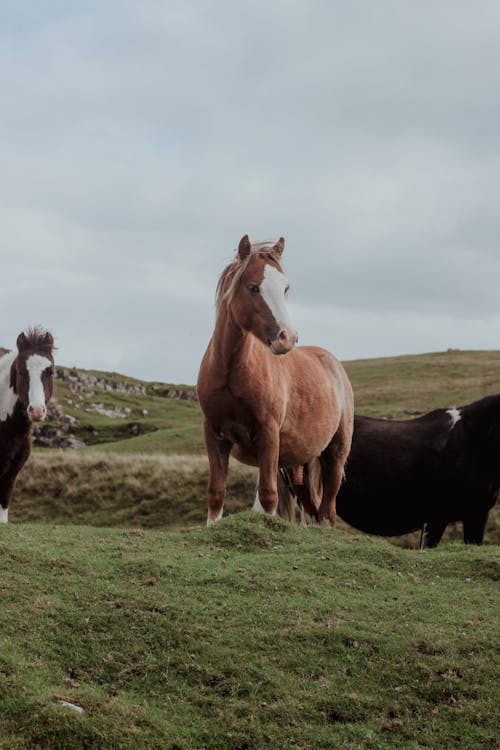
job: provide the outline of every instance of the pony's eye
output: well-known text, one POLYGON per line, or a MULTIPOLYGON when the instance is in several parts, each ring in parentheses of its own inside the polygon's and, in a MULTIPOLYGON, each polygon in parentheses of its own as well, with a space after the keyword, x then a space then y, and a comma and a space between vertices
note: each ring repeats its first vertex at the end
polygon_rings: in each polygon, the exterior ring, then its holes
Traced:
POLYGON ((49 376, 53 375, 54 371, 54 368, 51 366, 44 370, 44 374, 47 376, 49 376))
POLYGON ((288 295, 289 291, 290 291, 290 287, 288 286, 287 286, 284 291, 285 296, 288 295))
POLYGON ((248 287, 248 288, 251 293, 255 295, 260 293, 260 289, 258 285, 254 284, 250 284, 248 287))

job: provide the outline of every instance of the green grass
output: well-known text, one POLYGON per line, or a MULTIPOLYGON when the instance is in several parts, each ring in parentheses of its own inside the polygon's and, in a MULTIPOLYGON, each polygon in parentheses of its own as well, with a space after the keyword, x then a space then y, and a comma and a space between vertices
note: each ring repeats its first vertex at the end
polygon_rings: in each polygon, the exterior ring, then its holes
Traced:
POLYGON ((354 748, 496 748, 495 568, 495 549, 449 545, 423 555, 364 537, 323 529, 300 529, 274 519, 247 513, 232 517, 211 528, 172 533, 32 525, 0 528, 3 561, 0 618, 0 747, 15 750, 38 748, 157 748, 165 749, 354 748), (86 711, 81 716, 55 702, 63 698, 86 711))
MULTIPOLYGON (((208 463, 205 456, 117 453, 112 451, 100 452, 96 450, 70 451, 36 451, 19 476, 10 509, 9 519, 15 523, 35 522, 72 524, 81 523, 97 526, 121 526, 151 528, 168 528, 203 523, 207 517, 206 490, 208 478, 208 463)), ((256 469, 231 460, 228 475, 228 490, 224 512, 231 513, 250 508, 253 503, 256 483, 256 469)), ((500 543, 500 514, 493 510, 488 521, 484 542, 491 544, 500 543)), ((395 543, 413 548, 418 547, 420 534, 416 533, 393 539, 395 543)), ((461 539, 461 524, 450 525, 444 539, 461 539)), ((344 529, 350 528, 339 519, 337 524, 344 529)))
POLYGON ((357 413, 388 418, 406 418, 416 413, 421 413, 437 408, 464 404, 487 395, 500 392, 500 351, 469 351, 452 350, 445 352, 353 361, 344 363, 355 393, 355 404, 357 413))

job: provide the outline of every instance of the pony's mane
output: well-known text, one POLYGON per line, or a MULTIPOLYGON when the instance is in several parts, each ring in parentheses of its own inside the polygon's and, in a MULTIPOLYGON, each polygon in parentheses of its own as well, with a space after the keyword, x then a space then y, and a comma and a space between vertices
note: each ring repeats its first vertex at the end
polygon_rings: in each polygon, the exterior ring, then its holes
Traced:
POLYGON ((51 354, 55 348, 52 334, 42 326, 37 325, 28 328, 24 332, 29 347, 36 351, 44 351, 51 354))
POLYGON ((259 254, 267 254, 277 265, 282 271, 280 257, 274 252, 272 252, 273 248, 276 243, 271 241, 252 243, 250 254, 243 260, 240 259, 237 250, 234 259, 223 271, 218 281, 216 289, 216 308, 218 309, 222 301, 230 302, 233 296, 238 283, 253 257, 259 254))

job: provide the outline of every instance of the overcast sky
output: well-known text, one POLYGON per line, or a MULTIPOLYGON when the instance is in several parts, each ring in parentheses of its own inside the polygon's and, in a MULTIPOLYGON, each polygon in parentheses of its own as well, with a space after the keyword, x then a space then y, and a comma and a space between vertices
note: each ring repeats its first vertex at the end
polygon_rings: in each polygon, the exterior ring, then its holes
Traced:
POLYGON ((500 43, 500 4, 495 0, 349 0, 271 0, 235 3, 228 0, 42 1, 0 2, 0 162, 1 290, 0 345, 13 348, 19 330, 35 322, 52 329, 57 339, 59 363, 116 371, 150 380, 193 383, 214 324, 214 286, 245 232, 255 241, 286 236, 284 267, 293 288, 288 303, 301 342, 322 345, 344 359, 455 349, 500 349, 500 43))

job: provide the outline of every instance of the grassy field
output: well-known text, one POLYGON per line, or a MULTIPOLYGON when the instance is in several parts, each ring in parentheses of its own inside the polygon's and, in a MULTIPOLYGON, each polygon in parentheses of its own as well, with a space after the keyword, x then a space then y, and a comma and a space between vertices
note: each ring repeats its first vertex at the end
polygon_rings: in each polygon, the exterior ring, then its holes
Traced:
POLYGON ((383 541, 322 529, 303 530, 272 518, 244 512, 208 529, 168 532, 25 524, 1 528, 2 558, 0 625, 0 748, 10 750, 65 749, 257 750, 264 748, 382 750, 386 748, 489 750, 497 747, 497 633, 495 629, 496 549, 449 545, 424 554, 396 548, 383 541), (79 706, 84 714, 64 706, 60 700, 79 706))
MULTIPOLYGON (((18 481, 9 516, 14 523, 27 521, 87 524, 101 526, 136 526, 146 528, 164 528, 203 522, 206 513, 205 494, 207 471, 201 424, 201 410, 196 402, 165 397, 172 385, 157 383, 146 383, 112 373, 86 373, 108 381, 117 380, 144 387, 145 394, 99 391, 92 396, 76 397, 65 380, 57 380, 56 395, 66 412, 78 420, 77 435, 92 444, 80 451, 36 450, 18 481), (127 419, 113 419, 87 411, 94 399, 109 409, 128 409, 127 419), (130 425, 139 425, 141 434, 131 438, 130 425)), ((349 362, 345 363, 354 387, 358 413, 401 418, 436 407, 465 403, 486 394, 500 392, 500 352, 451 352, 349 362)), ((253 499, 256 471, 234 463, 229 471, 229 495, 225 510, 232 512, 250 507, 253 499)), ((491 513, 486 539, 490 542, 500 542, 499 514, 491 513)), ((398 542, 411 546, 417 545, 417 535, 408 535, 398 542)), ((446 536, 453 539, 461 534, 460 529, 450 528, 446 536)))
MULTIPOLYGON (((91 398, 108 408, 127 409, 126 418, 112 419, 89 411, 92 399, 77 397, 60 381, 55 392, 66 412, 78 420, 78 434, 92 444, 80 451, 36 450, 19 478, 10 511, 11 524, 0 529, 2 562, 0 624, 0 750, 143 750, 259 750, 263 748, 383 750, 387 748, 489 750, 497 747, 498 657, 495 600, 500 528, 496 516, 490 520, 484 548, 453 543, 457 530, 451 529, 440 548, 423 554, 345 529, 303 529, 266 516, 239 512, 209 529, 204 528, 207 467, 201 436, 201 415, 197 402, 167 398, 168 386, 144 383, 146 394, 102 391, 91 398)), ((500 352, 452 352, 441 354, 346 363, 361 413, 400 417, 439 406, 460 404, 500 389, 500 352)), ((251 506, 256 471, 235 463, 230 466, 227 509, 231 514, 251 506)), ((417 540, 406 536, 403 543, 410 546, 417 540)))
MULTIPOLYGON (((9 517, 13 523, 29 522, 166 529, 203 523, 206 518, 206 489, 208 477, 208 463, 205 456, 173 455, 153 455, 101 453, 93 450, 71 451, 36 451, 19 477, 9 517)), ((231 460, 228 476, 228 492, 224 511, 229 514, 250 508, 253 503, 257 474, 256 470, 231 460)), ((485 543, 500 543, 500 513, 494 509, 490 514, 485 537, 485 543)), ((418 547, 419 533, 393 539, 395 543, 412 548, 418 547)), ((450 525, 443 540, 461 539, 461 524, 450 525)), ((343 529, 351 528, 339 519, 338 526, 343 529)))

